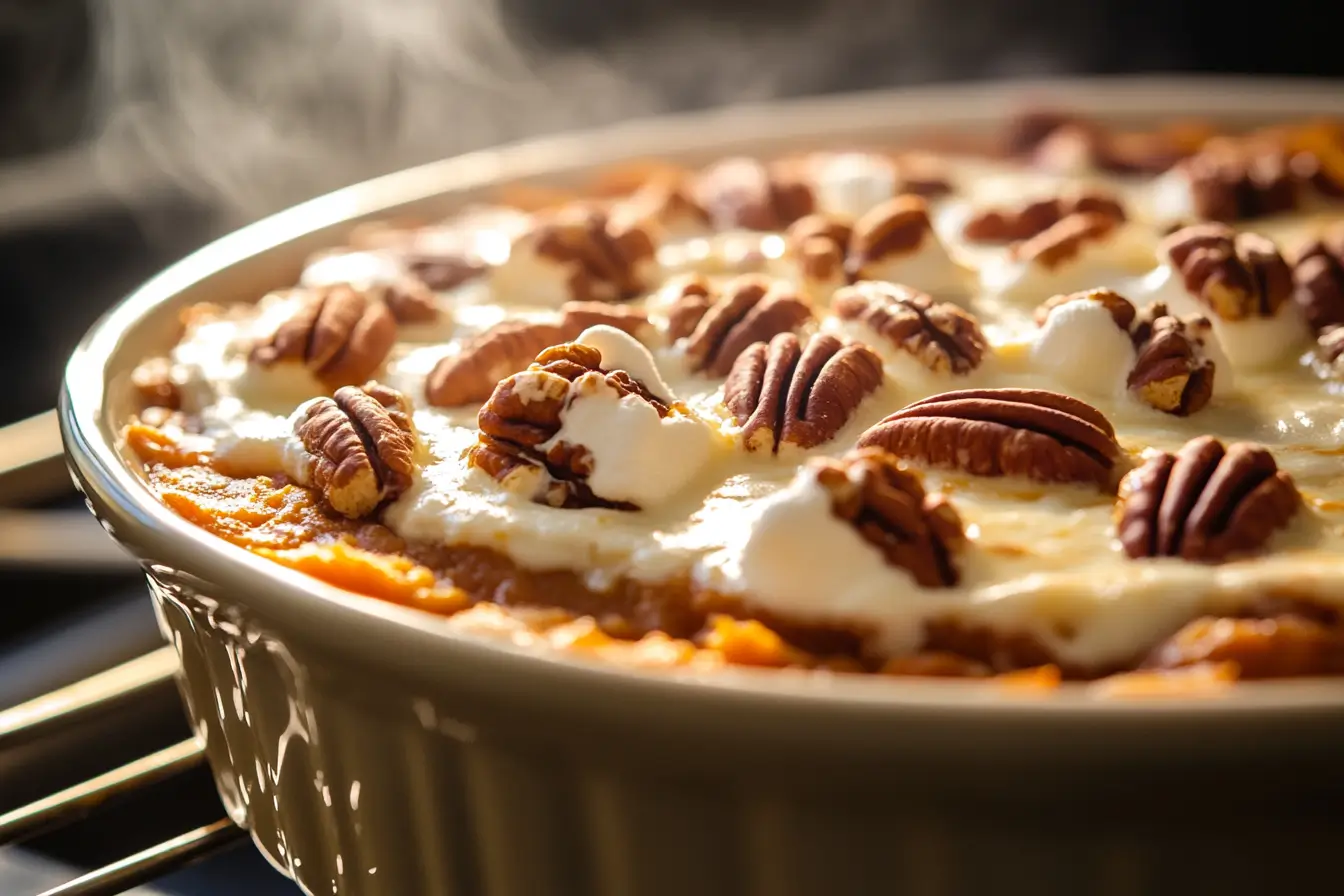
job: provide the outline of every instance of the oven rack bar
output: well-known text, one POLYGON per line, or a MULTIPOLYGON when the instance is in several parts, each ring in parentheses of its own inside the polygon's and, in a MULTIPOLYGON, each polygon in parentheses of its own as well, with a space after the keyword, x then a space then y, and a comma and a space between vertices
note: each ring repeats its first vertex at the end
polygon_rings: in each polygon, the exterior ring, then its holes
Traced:
MULTIPOLYGON (((28 746, 116 711, 162 687, 176 672, 177 660, 173 649, 167 647, 0 713, 0 750, 28 746)), ((203 748, 190 738, 0 815, 0 846, 17 842, 78 820, 119 799, 168 780, 205 762, 203 748)), ((225 817, 215 822, 185 833, 86 874, 37 896, 113 896, 229 847, 248 835, 225 817)))

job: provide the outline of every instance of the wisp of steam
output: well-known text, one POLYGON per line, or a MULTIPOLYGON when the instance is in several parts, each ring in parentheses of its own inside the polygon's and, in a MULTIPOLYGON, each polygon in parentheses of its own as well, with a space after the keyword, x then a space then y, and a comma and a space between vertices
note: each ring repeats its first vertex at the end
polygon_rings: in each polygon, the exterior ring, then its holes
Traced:
POLYGON ((763 20, 751 27, 680 19, 583 52, 547 50, 529 38, 523 15, 510 28, 496 0, 227 0, 92 0, 100 33, 96 147, 101 171, 112 187, 134 195, 148 171, 204 199, 234 222, 251 219, 318 193, 386 171, 525 136, 688 107, 701 107, 839 89, 971 75, 1038 74, 1069 65, 1059 53, 1043 53, 1026 39, 1003 42, 1012 25, 987 9, 975 23, 953 22, 936 0, 854 0, 792 8, 788 21, 763 20))

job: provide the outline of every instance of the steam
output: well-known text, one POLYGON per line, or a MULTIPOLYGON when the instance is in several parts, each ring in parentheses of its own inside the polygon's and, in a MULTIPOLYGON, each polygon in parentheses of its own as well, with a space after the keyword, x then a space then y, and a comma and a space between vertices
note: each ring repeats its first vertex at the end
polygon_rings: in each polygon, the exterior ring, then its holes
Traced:
POLYGON ((1017 56, 994 55, 1011 23, 992 20, 987 9, 973 30, 960 22, 955 32, 937 0, 862 0, 791 8, 787 19, 746 24, 663 21, 634 35, 580 51, 550 50, 520 27, 509 28, 497 0, 347 0, 93 0, 100 38, 98 156, 103 177, 129 195, 142 189, 147 170, 203 198, 235 221, 251 219, 326 190, 390 170, 529 135, 610 122, 637 115, 838 89, 929 80, 950 75, 1039 74, 1068 62, 1022 42, 1017 56))

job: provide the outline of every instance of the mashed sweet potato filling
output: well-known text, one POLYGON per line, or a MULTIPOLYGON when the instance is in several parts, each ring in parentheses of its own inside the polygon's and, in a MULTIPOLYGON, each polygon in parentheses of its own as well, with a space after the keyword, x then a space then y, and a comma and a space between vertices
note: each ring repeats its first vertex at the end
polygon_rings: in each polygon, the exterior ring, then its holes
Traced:
MULTIPOLYGON (((351 592, 422 609, 444 616, 454 630, 526 646, 543 645, 641 668, 712 668, 728 665, 876 673, 894 676, 992 679, 1015 690, 1052 690, 1065 678, 1088 677, 1084 671, 1062 669, 1035 649, 1004 650, 1004 645, 1020 647, 1021 636, 991 637, 983 631, 953 631, 946 622, 931 630, 925 651, 876 663, 854 652, 853 640, 732 615, 732 607, 689 607, 685 583, 655 592, 631 582, 601 595, 589 590, 571 573, 529 571, 486 549, 410 545, 379 523, 349 520, 327 509, 315 492, 279 476, 232 477, 212 467, 208 457, 182 448, 171 434, 139 423, 127 429, 128 442, 144 458, 150 485, 170 508, 204 530, 268 559, 351 592), (1004 668, 1004 655, 1016 657, 1004 668)), ((1242 618, 1194 620, 1160 645, 1136 669, 1122 670, 1093 685, 1106 696, 1217 695, 1236 679, 1344 673, 1344 631, 1335 615, 1280 606, 1242 618)))

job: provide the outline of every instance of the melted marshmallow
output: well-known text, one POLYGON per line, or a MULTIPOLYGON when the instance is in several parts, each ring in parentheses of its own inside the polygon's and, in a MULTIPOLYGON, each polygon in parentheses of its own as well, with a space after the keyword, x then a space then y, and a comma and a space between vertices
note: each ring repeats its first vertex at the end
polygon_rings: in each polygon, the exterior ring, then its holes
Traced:
MULTIPOLYGON (((749 525, 741 533, 741 540, 729 547, 722 559, 728 577, 719 585, 746 595, 752 604, 789 618, 831 622, 863 622, 878 608, 898 605, 904 595, 918 588, 906 570, 888 564, 879 550, 863 539, 855 527, 832 514, 830 496, 818 482, 813 471, 805 468, 784 488, 759 503, 749 525)), ((918 648, 919 627, 916 618, 906 619, 910 626, 885 632, 884 643, 898 651, 918 648)))
POLYGON ((1067 302, 1052 309, 1031 348, 1032 363, 1045 374, 1058 382, 1067 393, 1075 391, 1095 395, 1114 395, 1122 391, 1135 359, 1135 351, 1130 336, 1117 325, 1109 310, 1101 302, 1087 299, 1067 302))
POLYGON ((551 440, 537 447, 542 452, 559 443, 584 447, 590 457, 591 469, 586 482, 595 495, 610 501, 630 502, 641 507, 660 505, 672 497, 699 474, 709 460, 715 442, 710 428, 698 418, 674 412, 662 418, 651 404, 636 395, 622 395, 597 377, 584 377, 574 385, 577 391, 561 414, 562 426, 551 440))
POLYGON ((853 221, 881 203, 896 196, 897 178, 894 163, 888 158, 864 152, 823 153, 811 162, 812 183, 817 211, 824 214, 833 215, 853 221))
POLYGON ((974 281, 973 273, 955 261, 941 241, 929 233, 913 253, 881 259, 864 265, 861 274, 863 279, 884 280, 909 286, 940 298, 965 294, 974 281))
POLYGON ((608 371, 622 370, 641 383, 654 395, 666 402, 674 401, 676 396, 659 371, 649 350, 638 341, 623 331, 607 325, 596 325, 582 332, 576 342, 597 349, 601 355, 601 368, 608 371))
POLYGON ((1201 314, 1210 320, 1220 348, 1232 367, 1238 370, 1264 369, 1296 355, 1310 342, 1310 332, 1304 316, 1295 302, 1285 301, 1272 317, 1253 317, 1236 321, 1224 320, 1205 306, 1187 291, 1179 274, 1169 265, 1163 265, 1144 278, 1154 299, 1165 301, 1172 310, 1182 314, 1201 314))

